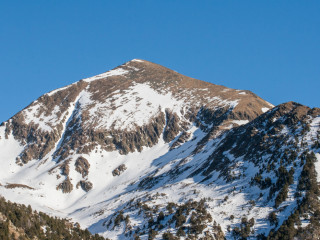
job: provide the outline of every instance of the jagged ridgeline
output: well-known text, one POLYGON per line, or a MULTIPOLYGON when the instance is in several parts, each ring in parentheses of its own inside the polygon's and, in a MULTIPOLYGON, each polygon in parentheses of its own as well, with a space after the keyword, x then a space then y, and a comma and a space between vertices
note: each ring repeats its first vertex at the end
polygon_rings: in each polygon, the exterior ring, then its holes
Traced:
POLYGON ((236 90, 187 77, 169 69, 147 61, 135 59, 107 72, 75 83, 42 96, 0 126, 0 159, 2 167, 0 171, 1 194, 11 201, 30 204, 39 211, 72 219, 91 232, 112 239, 316 239, 319 235, 319 170, 320 110, 291 102, 274 106, 249 91, 236 90))

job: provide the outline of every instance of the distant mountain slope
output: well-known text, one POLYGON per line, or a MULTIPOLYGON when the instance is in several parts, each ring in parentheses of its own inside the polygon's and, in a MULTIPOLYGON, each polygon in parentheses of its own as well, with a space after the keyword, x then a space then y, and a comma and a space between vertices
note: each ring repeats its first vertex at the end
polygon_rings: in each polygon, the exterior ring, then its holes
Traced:
POLYGON ((134 59, 108 72, 75 83, 44 95, 0 126, 0 159, 2 166, 0 173, 1 193, 9 200, 29 204, 39 210, 63 217, 70 217, 91 231, 112 239, 173 239, 177 238, 204 239, 264 238, 277 239, 287 236, 303 239, 318 233, 317 221, 318 199, 317 172, 319 165, 320 110, 290 102, 275 107, 249 91, 235 90, 190 78, 156 64, 143 60, 134 59))

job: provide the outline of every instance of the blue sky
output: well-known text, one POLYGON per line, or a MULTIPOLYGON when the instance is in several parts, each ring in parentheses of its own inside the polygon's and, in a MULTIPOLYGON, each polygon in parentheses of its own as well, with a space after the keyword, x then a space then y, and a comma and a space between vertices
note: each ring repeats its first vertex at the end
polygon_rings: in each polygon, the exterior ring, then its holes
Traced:
POLYGON ((0 0, 0 103, 0 122, 5 121, 44 93, 108 70, 134 58, 145 59, 168 67, 188 76, 233 88, 250 90, 275 105, 289 101, 296 101, 312 107, 320 107, 320 0, 298 1, 294 0, 282 1, 277 0, 245 1, 214 1, 169 0, 155 1, 150 0, 104 1, 68 1, 10 1, 0 0))

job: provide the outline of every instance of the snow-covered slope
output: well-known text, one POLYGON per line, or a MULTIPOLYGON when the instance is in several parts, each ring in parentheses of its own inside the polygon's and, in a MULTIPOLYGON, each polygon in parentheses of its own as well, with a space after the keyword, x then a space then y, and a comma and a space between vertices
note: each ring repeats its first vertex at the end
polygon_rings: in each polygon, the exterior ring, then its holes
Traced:
MULTIPOLYGON (((310 190, 302 176, 308 169, 304 169, 310 159, 319 157, 319 111, 292 102, 275 107, 248 91, 239 91, 193 79, 153 63, 135 59, 108 72, 75 83, 44 95, 6 122, 0 126, 0 160, 3 167, 0 171, 1 195, 12 201, 31 204, 34 208, 56 216, 72 218, 91 231, 112 239, 131 239, 138 236, 143 239, 153 236, 158 239, 166 238, 171 234, 185 238, 184 234, 198 239, 205 236, 217 239, 250 236, 256 238, 266 235, 275 236, 281 232, 281 226, 301 205, 310 190)), ((306 210, 301 226, 308 227, 312 216, 306 210)), ((318 169, 317 161, 314 167, 318 169)))

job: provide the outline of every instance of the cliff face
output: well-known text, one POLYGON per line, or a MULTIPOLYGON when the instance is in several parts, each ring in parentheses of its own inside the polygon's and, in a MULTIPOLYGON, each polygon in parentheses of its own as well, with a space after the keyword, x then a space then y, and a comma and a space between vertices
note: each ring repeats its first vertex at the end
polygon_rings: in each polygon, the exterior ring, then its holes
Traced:
POLYGON ((172 239, 176 237, 200 239, 231 239, 251 236, 257 238, 268 236, 277 238, 290 233, 303 239, 314 228, 313 234, 317 234, 318 229, 314 224, 318 207, 317 176, 318 167, 320 110, 289 102, 275 107, 249 91, 236 90, 190 78, 151 62, 135 59, 110 71, 45 94, 0 126, 0 159, 2 166, 0 170, 0 188, 6 198, 22 203, 29 202, 37 209, 59 216, 71 217, 92 232, 101 234, 112 239, 153 238, 172 239), (308 180, 305 175, 312 176, 308 180))

